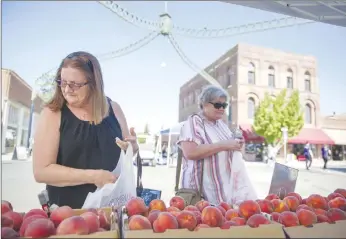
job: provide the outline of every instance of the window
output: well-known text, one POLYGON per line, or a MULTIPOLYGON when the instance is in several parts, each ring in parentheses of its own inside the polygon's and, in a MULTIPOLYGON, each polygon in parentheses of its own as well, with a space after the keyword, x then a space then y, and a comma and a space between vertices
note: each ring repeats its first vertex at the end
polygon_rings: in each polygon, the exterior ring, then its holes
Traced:
POLYGON ((17 125, 18 125, 19 115, 19 108, 15 107, 12 105, 9 106, 9 107, 8 124, 17 125))
POLYGON ((227 77, 226 83, 227 87, 232 85, 233 83, 233 76, 234 74, 233 67, 228 67, 226 75, 227 77))
POLYGON ((248 84, 255 84, 255 66, 252 62, 249 64, 248 75, 248 84))
POLYGON ((308 104, 306 104, 305 107, 305 123, 307 124, 311 124, 312 122, 312 117, 311 106, 308 104))
POLYGON ((249 119, 253 119, 254 118, 255 110, 255 101, 251 96, 248 100, 248 117, 249 119))
POLYGON ((228 122, 232 122, 232 104, 230 101, 229 108, 229 113, 228 118, 228 122))
POLYGON ((289 89, 293 89, 293 71, 290 69, 288 69, 287 72, 287 88, 289 89))
POLYGON ((268 69, 269 73, 268 71, 268 85, 269 87, 273 87, 274 89, 275 85, 275 72, 273 67, 271 65, 268 69))
POLYGON ((311 76, 309 72, 306 72, 305 75, 305 91, 311 92, 311 76))

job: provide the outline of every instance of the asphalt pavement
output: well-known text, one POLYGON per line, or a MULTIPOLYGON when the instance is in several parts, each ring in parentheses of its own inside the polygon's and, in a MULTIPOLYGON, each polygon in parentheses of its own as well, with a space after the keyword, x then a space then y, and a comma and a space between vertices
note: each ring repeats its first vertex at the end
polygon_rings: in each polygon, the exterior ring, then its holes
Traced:
MULTIPOLYGON (((40 207, 37 194, 45 188, 45 185, 36 183, 33 177, 31 161, 8 161, 2 163, 2 180, 1 187, 2 199, 9 200, 13 205, 16 211, 24 212, 30 209, 40 207)), ((304 163, 300 162, 291 166, 299 169, 298 178, 295 191, 306 197, 313 193, 317 193, 326 196, 337 188, 346 188, 346 164, 337 165, 333 163, 329 166, 333 169, 323 170, 320 163, 315 162, 312 168, 308 172, 304 167, 304 163)), ((149 167, 143 167, 143 183, 144 187, 153 189, 162 190, 162 198, 166 203, 174 195, 175 177, 175 172, 176 168, 170 168, 163 166, 149 167)), ((247 168, 251 179, 260 198, 264 198, 268 194, 274 167, 260 162, 246 162, 247 168)))

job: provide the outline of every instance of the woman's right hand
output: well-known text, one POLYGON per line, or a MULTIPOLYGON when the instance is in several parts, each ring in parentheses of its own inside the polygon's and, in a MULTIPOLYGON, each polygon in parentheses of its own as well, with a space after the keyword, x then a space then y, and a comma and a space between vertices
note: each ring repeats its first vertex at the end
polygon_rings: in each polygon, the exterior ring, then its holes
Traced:
POLYGON ((117 179, 117 178, 112 172, 105 170, 95 170, 93 174, 93 183, 99 188, 103 187, 106 184, 111 183, 115 183, 117 179))
POLYGON ((243 146, 244 142, 243 140, 235 139, 229 139, 231 140, 226 140, 221 143, 226 147, 227 150, 236 151, 241 151, 243 146))

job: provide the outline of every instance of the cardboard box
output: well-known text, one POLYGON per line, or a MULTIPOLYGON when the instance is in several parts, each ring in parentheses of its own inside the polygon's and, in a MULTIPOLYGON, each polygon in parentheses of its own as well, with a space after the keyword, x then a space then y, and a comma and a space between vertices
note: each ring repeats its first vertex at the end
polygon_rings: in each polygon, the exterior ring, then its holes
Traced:
POLYGON ((332 224, 326 223, 321 223, 315 224, 311 227, 300 226, 284 228, 287 238, 293 239, 296 238, 346 238, 346 220, 342 220, 344 221, 336 221, 338 222, 332 224))
POLYGON ((257 228, 252 228, 248 226, 243 226, 233 227, 229 229, 211 228, 202 228, 197 231, 190 231, 186 229, 171 229, 167 230, 163 233, 154 233, 153 230, 138 230, 130 231, 128 228, 128 218, 122 209, 121 222, 121 237, 124 238, 273 238, 282 239, 286 238, 281 224, 274 223, 269 225, 262 225, 257 228))

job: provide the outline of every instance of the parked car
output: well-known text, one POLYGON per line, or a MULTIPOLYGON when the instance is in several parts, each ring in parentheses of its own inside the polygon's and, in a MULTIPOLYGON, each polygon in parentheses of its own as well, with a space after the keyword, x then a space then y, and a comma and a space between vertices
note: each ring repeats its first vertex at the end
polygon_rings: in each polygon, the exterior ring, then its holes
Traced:
POLYGON ((139 147, 139 153, 142 159, 142 165, 146 165, 155 166, 156 164, 154 158, 155 160, 155 144, 152 136, 150 135, 137 135, 139 147))

